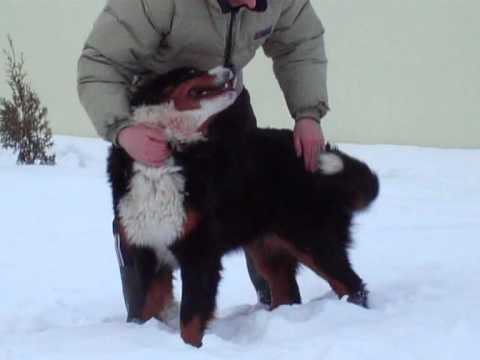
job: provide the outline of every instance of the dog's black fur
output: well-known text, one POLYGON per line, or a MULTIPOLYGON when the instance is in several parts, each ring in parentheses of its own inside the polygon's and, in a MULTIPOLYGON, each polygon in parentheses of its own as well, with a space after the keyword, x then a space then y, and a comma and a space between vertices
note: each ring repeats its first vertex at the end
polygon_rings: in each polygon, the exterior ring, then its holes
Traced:
MULTIPOLYGON (((186 342, 199 347, 206 324, 214 312, 217 286, 220 279, 221 259, 225 253, 242 247, 251 254, 258 269, 267 280, 272 290, 273 306, 300 301, 291 295, 296 284, 295 277, 298 262, 304 263, 326 279, 339 296, 347 295, 351 302, 367 307, 367 293, 364 283, 351 267, 347 252, 352 241, 350 230, 354 213, 365 208, 377 197, 379 186, 378 178, 367 165, 330 146, 325 153, 339 157, 343 163, 343 170, 329 175, 319 170, 314 173, 306 172, 302 158, 297 157, 294 149, 292 130, 258 129, 237 133, 242 120, 227 110, 213 120, 208 129, 208 141, 195 143, 173 152, 174 161, 182 167, 186 182, 185 188, 186 196, 185 207, 199 216, 195 228, 171 247, 180 265, 182 282, 181 320, 183 337, 186 342)), ((127 192, 132 173, 132 160, 121 148, 113 147, 109 159, 108 169, 112 186, 115 213, 119 200, 127 192)), ((160 77, 140 90, 132 99, 132 104, 156 104, 162 97, 162 89, 176 84, 181 77, 196 76, 192 71, 181 70, 160 77)))

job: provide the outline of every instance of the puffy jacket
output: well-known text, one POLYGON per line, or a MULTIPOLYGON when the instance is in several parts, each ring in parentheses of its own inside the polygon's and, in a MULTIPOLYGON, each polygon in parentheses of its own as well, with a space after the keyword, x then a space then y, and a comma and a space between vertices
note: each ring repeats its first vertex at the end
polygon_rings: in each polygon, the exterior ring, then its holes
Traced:
MULTIPOLYGON (((135 77, 155 73, 165 73, 177 67, 188 66, 205 70, 224 64, 228 52, 232 64, 241 76, 241 70, 250 62, 258 48, 263 47, 265 54, 273 59, 274 71, 285 97, 293 119, 309 116, 318 120, 329 110, 326 85, 326 59, 323 39, 324 29, 308 0, 258 0, 268 5, 261 11, 253 11, 243 8, 233 11, 224 0, 110 0, 96 21, 83 49, 78 64, 78 90, 80 99, 100 136, 109 141, 114 142, 119 131, 131 123, 129 104, 129 89, 135 77), (231 47, 227 46, 230 37, 231 47)), ((239 87, 243 86, 240 80, 239 87)))

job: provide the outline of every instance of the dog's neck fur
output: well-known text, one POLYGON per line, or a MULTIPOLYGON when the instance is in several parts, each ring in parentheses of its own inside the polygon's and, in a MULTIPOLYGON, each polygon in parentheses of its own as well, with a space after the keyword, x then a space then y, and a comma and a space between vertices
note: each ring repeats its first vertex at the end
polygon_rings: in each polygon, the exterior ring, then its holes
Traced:
POLYGON ((199 129, 205 122, 231 105, 236 100, 236 93, 230 92, 211 100, 204 100, 200 101, 200 109, 180 111, 175 107, 174 101, 170 101, 156 105, 147 105, 138 107, 134 110, 133 117, 135 123, 144 124, 164 129, 168 141, 173 147, 187 143, 192 143, 205 140, 205 136, 199 129))
POLYGON ((173 102, 168 102, 158 105, 141 106, 134 110, 133 118, 136 123, 143 124, 164 129, 167 140, 174 147, 181 143, 189 143, 204 140, 203 134, 196 129, 205 121, 199 112, 191 111, 187 111, 181 112, 176 109, 173 102))

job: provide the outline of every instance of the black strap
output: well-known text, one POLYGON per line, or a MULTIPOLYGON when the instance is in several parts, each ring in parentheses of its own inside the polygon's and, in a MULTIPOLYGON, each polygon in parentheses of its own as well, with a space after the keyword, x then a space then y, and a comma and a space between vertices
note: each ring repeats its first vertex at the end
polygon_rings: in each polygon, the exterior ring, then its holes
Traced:
POLYGON ((233 63, 232 63, 233 41, 233 31, 235 23, 236 16, 238 12, 238 9, 232 9, 231 12, 229 28, 227 35, 227 38, 224 59, 224 66, 227 68, 231 69, 234 74, 235 74, 235 67, 233 63))
MULTIPOLYGON (((223 12, 225 13, 230 12, 230 21, 225 51, 224 60, 224 66, 232 70, 234 74, 236 73, 234 64, 232 63, 233 41, 233 32, 235 24, 235 20, 238 13, 241 7, 231 7, 226 0, 218 0, 223 12)), ((268 8, 267 0, 257 0, 256 7, 251 11, 263 12, 268 8)))

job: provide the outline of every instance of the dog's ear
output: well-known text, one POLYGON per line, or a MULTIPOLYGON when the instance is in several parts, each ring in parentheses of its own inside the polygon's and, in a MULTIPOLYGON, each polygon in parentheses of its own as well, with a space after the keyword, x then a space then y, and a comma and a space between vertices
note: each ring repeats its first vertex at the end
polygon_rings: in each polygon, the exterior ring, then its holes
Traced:
POLYGON ((131 90, 130 104, 132 108, 142 105, 156 105, 170 99, 176 88, 187 81, 200 76, 206 72, 195 69, 186 67, 173 70, 165 74, 151 74, 140 79, 131 90))
POLYGON ((175 88, 174 86, 170 86, 164 87, 154 81, 146 84, 136 90, 131 96, 130 103, 131 107, 137 107, 141 105, 157 105, 168 100, 170 96, 173 92, 175 88))
POLYGON ((332 152, 338 152, 340 151, 337 145, 329 142, 327 142, 325 147, 325 151, 332 152))

